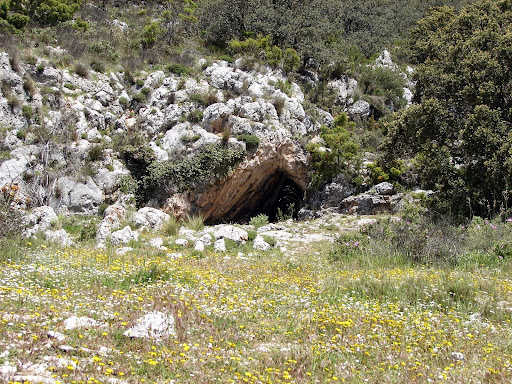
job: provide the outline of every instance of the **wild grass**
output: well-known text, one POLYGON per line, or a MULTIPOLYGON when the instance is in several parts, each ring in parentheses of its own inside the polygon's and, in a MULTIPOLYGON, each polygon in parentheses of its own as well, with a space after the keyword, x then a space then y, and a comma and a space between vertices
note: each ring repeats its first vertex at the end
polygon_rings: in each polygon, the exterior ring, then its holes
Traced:
MULTIPOLYGON (((62 250, 40 241, 20 241, 15 244, 23 257, 2 263, 0 274, 0 348, 4 352, 1 362, 15 367, 22 376, 22 366, 39 363, 51 378, 62 383, 125 381, 129 383, 164 382, 196 383, 201 382, 297 383, 360 382, 401 383, 445 382, 449 383, 510 382, 512 375, 512 349, 509 339, 512 316, 512 280, 509 273, 512 259, 489 246, 477 253, 477 242, 492 238, 482 233, 494 227, 504 235, 492 241, 503 244, 512 222, 484 222, 466 229, 472 238, 462 237, 472 250, 457 259, 459 263, 427 263, 411 259, 382 240, 373 243, 366 232, 345 232, 337 243, 288 243, 286 251, 255 252, 236 244, 229 244, 230 252, 218 253, 208 248, 204 253, 181 247, 161 252, 142 246, 124 255, 116 255, 115 249, 102 250, 86 246, 62 250), (174 317, 176 334, 160 341, 129 338, 122 334, 145 314, 152 311, 162 311, 174 317), (94 317, 102 326, 67 330, 63 328, 63 321, 72 315, 94 317), (66 338, 62 342, 47 336, 49 330, 61 332, 66 338), (334 259, 328 255, 340 247, 352 249, 334 259), (61 349, 64 344, 73 348, 65 351, 61 349)), ((320 225, 295 223, 288 230, 314 234, 320 225)))

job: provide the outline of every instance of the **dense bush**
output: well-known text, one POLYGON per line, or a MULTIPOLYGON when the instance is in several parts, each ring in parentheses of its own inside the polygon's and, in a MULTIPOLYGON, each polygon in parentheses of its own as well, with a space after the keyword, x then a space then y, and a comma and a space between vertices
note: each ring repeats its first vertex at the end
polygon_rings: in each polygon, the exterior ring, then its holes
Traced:
POLYGON ((170 192, 184 191, 190 188, 221 178, 227 174, 229 170, 245 157, 245 152, 240 150, 231 149, 221 144, 209 144, 201 149, 197 154, 190 158, 175 159, 162 162, 153 162, 148 166, 146 174, 141 179, 141 189, 138 191, 142 198, 146 199, 156 194, 170 192))
POLYGON ((320 137, 325 141, 325 147, 318 144, 310 144, 307 148, 310 154, 310 164, 314 171, 312 183, 315 188, 323 183, 331 181, 333 177, 343 172, 350 176, 355 176, 359 167, 359 162, 358 157, 359 147, 352 139, 350 130, 354 128, 355 124, 347 121, 347 115, 343 113, 335 117, 332 128, 322 126, 320 137))
POLYGON ((415 73, 416 87, 415 100, 418 104, 403 112, 389 127, 389 135, 385 146, 388 162, 397 156, 414 159, 423 187, 437 190, 436 207, 441 212, 467 216, 475 212, 481 215, 490 215, 509 204, 510 174, 512 162, 512 141, 509 132, 512 121, 512 100, 510 96, 512 80, 512 70, 510 66, 512 39, 512 4, 505 0, 495 1, 483 0, 457 14, 448 7, 435 9, 429 16, 421 21, 413 32, 410 46, 411 56, 419 65, 415 73))

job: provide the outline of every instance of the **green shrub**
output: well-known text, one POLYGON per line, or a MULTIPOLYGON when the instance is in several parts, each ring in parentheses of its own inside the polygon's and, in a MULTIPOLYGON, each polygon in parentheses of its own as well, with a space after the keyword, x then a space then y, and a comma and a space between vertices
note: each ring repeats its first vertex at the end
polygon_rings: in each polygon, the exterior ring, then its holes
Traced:
POLYGON ((158 40, 160 35, 163 33, 163 29, 161 27, 160 21, 152 21, 143 28, 141 35, 141 44, 144 49, 148 49, 153 47, 158 40))
POLYGON ((191 112, 188 114, 186 120, 194 124, 201 122, 203 119, 203 111, 199 109, 195 109, 195 110, 191 112))
POLYGON ((326 142, 324 148, 317 144, 310 144, 306 147, 310 154, 310 164, 315 172, 313 176, 312 185, 318 186, 325 182, 331 181, 333 177, 343 172, 352 177, 356 176, 360 166, 359 153, 359 146, 352 138, 352 133, 349 131, 354 128, 355 124, 348 122, 346 114, 343 113, 335 117, 332 129, 322 125, 320 137, 326 142))
POLYGON ((87 32, 89 28, 89 23, 83 20, 79 17, 75 19, 73 26, 73 28, 80 32, 87 32))
POLYGON ((136 193, 138 189, 138 185, 137 181, 133 179, 134 178, 130 175, 122 175, 119 181, 119 188, 123 193, 130 194, 134 194, 136 193))
POLYGON ((184 225, 188 228, 195 231, 201 231, 204 227, 204 217, 200 214, 199 214, 192 216, 188 216, 184 225))
POLYGON ((22 112, 23 116, 29 120, 32 119, 33 115, 33 108, 29 105, 24 105, 22 108, 22 112))
POLYGON ((276 247, 277 243, 276 239, 272 237, 265 235, 261 236, 263 237, 264 241, 268 243, 271 247, 276 247))
POLYGON ((170 72, 179 75, 188 75, 191 73, 190 69, 189 69, 183 65, 178 63, 171 63, 166 66, 166 67, 170 72))
POLYGON ((230 63, 233 63, 235 61, 233 57, 229 55, 225 54, 224 54, 220 56, 219 55, 218 60, 228 61, 226 62, 230 63))
POLYGON ((252 218, 251 217, 249 224, 254 226, 256 229, 266 225, 269 224, 269 218, 267 215, 263 214, 260 214, 256 216, 252 218))
POLYGON ((181 226, 181 223, 176 218, 174 215, 170 215, 169 219, 164 223, 161 229, 161 233, 167 236, 176 236, 178 233, 181 226))
POLYGON ((300 66, 300 61, 301 63, 300 57, 296 51, 292 48, 287 48, 284 53, 283 58, 283 68, 285 72, 294 72, 298 70, 300 66))
POLYGON ((190 158, 177 159, 161 162, 154 162, 149 165, 146 175, 142 177, 144 192, 147 196, 151 195, 155 190, 161 192, 167 190, 185 191, 195 185, 204 183, 208 180, 218 179, 223 177, 235 165, 245 157, 245 152, 238 150, 228 148, 220 144, 210 144, 205 146, 194 156, 190 158))
POLYGON ((243 134, 245 135, 239 135, 237 136, 237 140, 244 141, 248 150, 254 150, 258 148, 260 141, 260 139, 255 135, 247 134, 243 134))
POLYGON ((121 97, 119 100, 119 104, 125 108, 129 106, 130 102, 129 101, 126 97, 121 97))
POLYGON ((249 230, 247 231, 248 235, 248 241, 254 241, 256 238, 258 234, 257 231, 253 230, 249 230))
POLYGON ((9 15, 8 20, 9 23, 16 28, 21 30, 22 29, 27 25, 29 21, 29 17, 25 15, 17 13, 13 13, 9 15))

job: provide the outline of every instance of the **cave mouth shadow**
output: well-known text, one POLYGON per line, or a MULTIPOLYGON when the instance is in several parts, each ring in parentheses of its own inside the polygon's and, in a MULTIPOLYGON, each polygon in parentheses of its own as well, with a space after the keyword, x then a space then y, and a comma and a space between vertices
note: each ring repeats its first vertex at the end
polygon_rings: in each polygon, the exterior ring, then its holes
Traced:
POLYGON ((253 192, 252 198, 247 199, 246 204, 232 220, 240 223, 247 223, 251 218, 263 213, 268 216, 270 222, 276 222, 280 219, 285 218, 297 218, 298 213, 303 204, 305 195, 305 191, 296 183, 283 171, 276 171, 258 188, 258 191, 253 192))

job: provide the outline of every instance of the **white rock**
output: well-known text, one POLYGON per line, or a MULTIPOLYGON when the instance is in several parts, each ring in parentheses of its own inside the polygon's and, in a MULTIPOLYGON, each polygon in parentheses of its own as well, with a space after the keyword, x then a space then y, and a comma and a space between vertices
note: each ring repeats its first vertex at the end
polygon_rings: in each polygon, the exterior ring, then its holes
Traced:
POLYGON ((99 188, 91 177, 88 177, 85 183, 79 182, 69 177, 62 177, 57 180, 57 187, 59 191, 59 203, 55 205, 66 205, 70 211, 81 212, 87 214, 94 214, 98 212, 98 207, 104 200, 104 196, 103 191, 99 188))
POLYGON ((454 361, 461 361, 465 359, 465 355, 463 353, 459 352, 453 352, 452 351, 451 356, 454 361))
POLYGON ((203 241, 199 240, 197 241, 196 242, 194 246, 194 250, 203 252, 205 248, 205 245, 203 241))
POLYGON ((271 245, 265 241, 263 237, 260 235, 258 235, 255 239, 253 243, 253 248, 256 250, 266 251, 270 249, 271 249, 271 245))
POLYGON ((71 316, 71 317, 65 320, 63 324, 65 329, 68 330, 72 330, 78 328, 92 328, 101 326, 102 324, 91 318, 87 317, 83 317, 71 316))
POLYGON ((149 207, 143 207, 136 212, 133 216, 133 222, 138 226, 145 227, 149 227, 152 229, 157 230, 161 229, 163 225, 169 218, 168 214, 158 209, 149 207))
POLYGON ((236 227, 232 225, 226 224, 222 224, 224 225, 219 225, 215 227, 214 232, 214 236, 217 240, 225 238, 241 243, 248 240, 248 233, 244 229, 236 227))
POLYGON ((131 251, 133 251, 133 248, 129 247, 123 247, 116 249, 116 255, 123 255, 131 251))
POLYGON ((112 24, 118 28, 122 31, 124 32, 124 31, 128 30, 129 27, 128 27, 127 23, 121 21, 117 19, 113 19, 115 20, 112 20, 112 24))
POLYGON ((52 222, 57 221, 58 217, 52 207, 46 206, 36 207, 25 219, 25 224, 30 227, 24 231, 24 235, 28 237, 31 236, 40 231, 44 231, 50 228, 52 222))
POLYGON ((53 231, 49 230, 45 231, 45 235, 47 240, 57 243, 64 247, 69 247, 73 245, 74 243, 70 236, 64 229, 59 229, 61 230, 53 231))
POLYGON ((370 116, 371 111, 371 107, 369 103, 367 101, 363 100, 357 100, 353 105, 348 108, 348 111, 349 115, 354 116, 362 116, 360 117, 366 118, 370 116))
POLYGON ((185 247, 188 245, 188 240, 186 239, 176 239, 175 242, 176 245, 179 245, 185 247))
POLYGON ((163 248, 163 239, 160 237, 156 237, 158 238, 154 238, 150 239, 149 244, 153 247, 160 249, 165 248, 164 246, 163 248))
POLYGON ((137 241, 138 241, 139 234, 131 229, 128 225, 121 230, 113 232, 111 236, 111 243, 115 245, 122 245, 126 244, 132 240, 137 241))
POLYGON ((53 338, 61 342, 65 340, 65 335, 56 331, 48 331, 47 335, 49 336, 47 337, 53 338))
POLYGON ((222 252, 226 251, 226 247, 224 238, 222 238, 215 241, 214 246, 214 250, 217 251, 222 252))
POLYGON ((175 321, 173 317, 162 312, 154 311, 138 319, 135 325, 123 333, 125 336, 137 338, 150 338, 158 340, 176 334, 174 327, 175 321))

